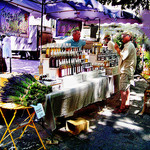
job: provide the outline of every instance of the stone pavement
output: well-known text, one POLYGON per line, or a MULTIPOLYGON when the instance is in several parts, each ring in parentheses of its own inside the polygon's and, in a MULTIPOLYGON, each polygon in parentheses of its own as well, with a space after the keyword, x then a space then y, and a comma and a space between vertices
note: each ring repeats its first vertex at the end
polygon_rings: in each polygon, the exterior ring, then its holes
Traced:
MULTIPOLYGON (((101 102, 95 103, 88 106, 78 111, 70 118, 58 118, 57 120, 58 128, 54 131, 52 135, 47 134, 48 128, 45 130, 38 124, 36 124, 38 128, 40 134, 48 150, 148 150, 150 146, 150 118, 149 114, 145 114, 141 116, 138 114, 142 108, 144 92, 145 88, 149 85, 142 79, 135 79, 136 86, 131 88, 131 97, 130 95, 131 106, 127 114, 112 114, 113 108, 121 102, 118 99, 119 95, 117 94, 113 95, 112 97, 101 102), (66 131, 65 124, 66 120, 75 118, 78 117, 82 117, 90 121, 90 129, 86 132, 82 132, 78 135, 74 135, 66 131), (53 139, 55 144, 46 144, 46 141, 50 142, 49 141, 53 139)), ((16 141, 17 146, 19 150, 35 150, 41 145, 37 137, 32 130, 27 130, 24 137, 16 141)), ((4 124, 0 123, 0 137, 2 136, 5 128, 4 124)), ((5 147, 1 146, 0 150, 5 148, 9 150, 13 148, 12 143, 5 146, 5 147)), ((17 132, 16 136, 20 132, 17 132)), ((20 116, 17 117, 20 119, 20 116)))

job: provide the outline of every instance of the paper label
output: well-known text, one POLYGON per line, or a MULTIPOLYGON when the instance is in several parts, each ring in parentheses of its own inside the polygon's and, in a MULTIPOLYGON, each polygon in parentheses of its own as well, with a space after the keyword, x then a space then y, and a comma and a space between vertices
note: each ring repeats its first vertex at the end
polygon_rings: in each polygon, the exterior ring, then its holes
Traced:
POLYGON ((38 103, 36 107, 36 105, 30 105, 34 108, 37 118, 39 119, 45 116, 45 113, 43 107, 41 103, 38 103))

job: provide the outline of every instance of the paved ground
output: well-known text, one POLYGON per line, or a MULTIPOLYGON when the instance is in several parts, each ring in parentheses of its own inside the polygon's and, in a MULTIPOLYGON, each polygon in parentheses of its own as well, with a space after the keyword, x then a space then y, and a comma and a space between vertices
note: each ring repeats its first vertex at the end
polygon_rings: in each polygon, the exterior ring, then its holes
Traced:
MULTIPOLYGON (((86 132, 82 132, 77 135, 73 135, 66 131, 65 125, 65 121, 70 118, 58 118, 57 125, 58 123, 58 128, 53 133, 53 138, 47 134, 45 130, 38 124, 36 124, 43 140, 48 150, 119 150, 148 150, 150 146, 150 118, 149 114, 145 114, 141 116, 138 114, 142 107, 143 101, 144 89, 148 86, 144 79, 136 79, 135 77, 136 86, 131 88, 131 94, 130 98, 131 102, 131 106, 127 114, 112 114, 113 108, 121 102, 117 100, 119 98, 118 94, 114 95, 110 98, 101 102, 93 104, 76 112, 72 118, 82 117, 90 121, 90 129, 86 132), (50 141, 52 138, 56 143, 58 140, 58 143, 52 144, 46 144, 46 141, 50 141)), ((27 130, 27 131, 21 140, 17 140, 16 143, 18 150, 35 150, 41 145, 37 137, 32 130, 27 130)), ((1 121, 0 126, 0 137, 3 135, 5 128, 3 123, 1 121)), ((13 149, 12 143, 5 146, 1 146, 1 149, 13 149)), ((12 60, 15 62, 16 61, 20 64, 29 64, 25 62, 19 60, 12 60)), ((37 66, 34 64, 38 64, 38 61, 31 61, 36 68, 37 66)), ((27 68, 31 67, 31 65, 27 67, 23 66, 23 68, 27 68)), ((21 119, 19 113, 18 119, 21 119)), ((19 134, 19 131, 15 135, 19 134)))
POLYGON ((4 60, 6 60, 7 67, 7 71, 10 72, 10 65, 11 67, 12 72, 17 72, 21 73, 22 72, 26 72, 32 74, 38 74, 38 67, 40 62, 38 61, 40 60, 33 60, 17 59, 11 59, 11 66, 10 64, 10 60, 9 58, 4 60))

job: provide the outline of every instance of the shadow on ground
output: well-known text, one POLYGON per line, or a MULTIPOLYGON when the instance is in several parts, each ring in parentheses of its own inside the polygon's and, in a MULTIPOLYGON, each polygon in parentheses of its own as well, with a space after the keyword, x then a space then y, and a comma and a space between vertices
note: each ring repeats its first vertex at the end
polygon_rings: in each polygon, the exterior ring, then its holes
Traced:
MULTIPOLYGON (((130 96, 131 106, 127 114, 112 114, 113 109, 120 104, 119 93, 112 95, 109 99, 99 102, 90 105, 74 113, 74 116, 67 118, 62 117, 57 119, 57 128, 51 136, 38 124, 36 124, 40 134, 48 150, 119 150, 117 149, 124 150, 145 150, 149 149, 150 145, 150 118, 149 114, 139 115, 143 104, 144 91, 148 85, 145 80, 141 79, 135 79, 135 87, 131 87, 131 94, 130 96), (80 134, 76 135, 70 134, 72 133, 67 132, 65 126, 66 120, 73 119, 78 118, 76 117, 81 117, 87 119, 90 124, 89 130, 85 132, 81 132, 80 134), (53 144, 48 143, 47 141, 51 141, 52 140, 53 144)), ((19 150, 33 150, 37 149, 41 145, 36 135, 32 130, 28 130, 25 134, 22 139, 16 141, 16 144, 19 150)), ((0 124, 0 137, 2 136, 5 128, 3 124, 0 124)), ((1 149, 12 149, 12 143, 5 146, 1 146, 1 149)), ((15 136, 20 133, 18 131, 15 136)))

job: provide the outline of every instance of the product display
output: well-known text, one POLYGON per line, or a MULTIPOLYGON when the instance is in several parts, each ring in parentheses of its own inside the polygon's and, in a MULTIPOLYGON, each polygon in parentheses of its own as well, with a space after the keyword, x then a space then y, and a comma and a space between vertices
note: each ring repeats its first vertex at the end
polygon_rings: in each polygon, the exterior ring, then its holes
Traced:
POLYGON ((52 92, 52 87, 50 86, 46 86, 40 83, 30 74, 20 74, 22 75, 17 75, 10 78, 8 80, 5 84, 4 87, 1 88, 1 98, 2 102, 12 102, 26 106, 28 106, 32 104, 35 105, 38 103, 41 103, 45 101, 45 94, 52 92))
POLYGON ((118 57, 117 53, 114 53, 113 50, 109 50, 105 47, 103 47, 101 53, 100 51, 97 55, 97 61, 104 61, 106 64, 107 62, 106 67, 113 67, 118 65, 118 57))
POLYGON ((80 52, 78 47, 72 47, 67 43, 63 43, 62 45, 58 44, 51 43, 53 44, 47 44, 47 48, 45 48, 46 52, 46 58, 50 59, 49 60, 49 68, 57 68, 55 71, 58 76, 58 77, 62 77, 76 74, 80 73, 84 71, 91 71, 92 69, 92 67, 90 63, 86 64, 88 62, 87 53, 85 50, 81 51, 80 52), (90 69, 85 68, 87 67, 89 68, 89 67, 90 65, 90 69))

